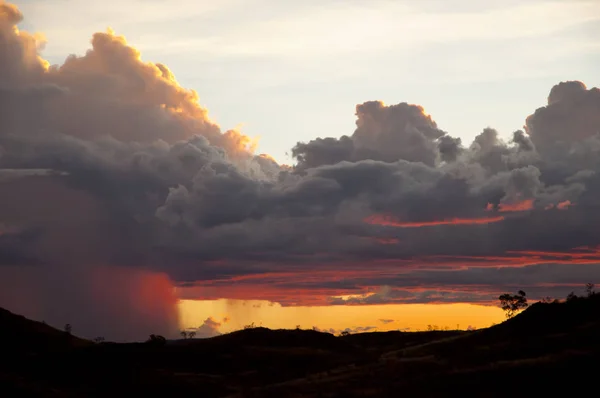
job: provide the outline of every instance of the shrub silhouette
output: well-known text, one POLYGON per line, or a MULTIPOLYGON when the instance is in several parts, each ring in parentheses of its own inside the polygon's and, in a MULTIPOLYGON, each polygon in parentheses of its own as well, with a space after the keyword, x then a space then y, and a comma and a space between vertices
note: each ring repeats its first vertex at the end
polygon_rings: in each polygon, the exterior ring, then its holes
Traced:
POLYGON ((578 299, 578 296, 573 292, 572 292, 567 295, 566 300, 568 302, 570 302, 578 299))
POLYGON ((148 344, 159 346, 164 346, 166 343, 166 338, 160 335, 156 335, 152 334, 149 337, 149 339, 147 341, 148 344))

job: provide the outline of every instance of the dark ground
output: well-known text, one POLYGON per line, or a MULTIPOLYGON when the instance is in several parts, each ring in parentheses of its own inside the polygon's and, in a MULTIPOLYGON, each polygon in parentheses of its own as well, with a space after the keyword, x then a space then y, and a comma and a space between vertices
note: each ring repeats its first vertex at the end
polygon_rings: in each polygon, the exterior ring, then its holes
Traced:
POLYGON ((491 397, 526 394, 532 396, 595 395, 595 378, 600 372, 600 294, 563 303, 535 304, 514 318, 491 328, 470 332, 447 331, 427 332, 375 332, 338 337, 317 331, 249 329, 209 339, 180 340, 163 345, 146 343, 93 343, 0 309, 0 397, 99 397, 144 396, 255 397, 438 397, 442 396, 491 397))

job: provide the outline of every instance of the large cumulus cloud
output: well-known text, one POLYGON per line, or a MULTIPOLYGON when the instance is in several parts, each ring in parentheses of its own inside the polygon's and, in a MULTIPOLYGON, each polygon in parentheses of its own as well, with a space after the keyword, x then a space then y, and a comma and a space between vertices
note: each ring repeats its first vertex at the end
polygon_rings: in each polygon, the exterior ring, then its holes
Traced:
POLYGON ((298 160, 297 170, 346 161, 377 160, 392 162, 400 159, 434 165, 440 156, 437 145, 448 147, 448 137, 444 131, 438 129, 437 125, 421 106, 402 103, 396 105, 386 106, 380 101, 370 101, 356 106, 357 128, 351 136, 343 136, 339 139, 333 138, 319 138, 307 143, 299 143, 292 149, 292 153, 298 160))
MULTIPOLYGON (((68 308, 62 314, 97 314, 79 317, 81 330, 92 334, 101 318, 107 334, 129 339, 143 333, 170 333, 177 329, 174 289, 195 289, 197 299, 245 295, 240 279, 265 280, 275 274, 288 278, 269 299, 293 303, 284 291, 296 291, 304 275, 333 275, 347 272, 352 283, 332 284, 339 293, 389 286, 357 304, 400 300, 420 283, 439 290, 446 277, 449 284, 473 286, 481 278, 478 294, 444 295, 433 290, 411 297, 422 302, 441 300, 482 301, 518 279, 494 285, 493 272, 483 274, 478 270, 540 263, 533 251, 571 253, 574 248, 598 246, 599 150, 600 92, 579 82, 560 83, 551 90, 547 105, 535 111, 506 143, 493 128, 485 128, 469 146, 442 130, 421 106, 404 103, 387 105, 375 100, 356 106, 357 128, 351 135, 321 138, 294 145, 295 167, 280 166, 268 156, 254 155, 253 140, 236 130, 223 131, 208 115, 194 91, 181 87, 165 65, 143 61, 139 52, 112 31, 93 34, 90 50, 83 56, 69 56, 62 65, 51 66, 40 56, 44 38, 19 31, 16 27, 22 17, 17 8, 2 1, 0 13, 0 285, 23 286, 39 293, 27 296, 14 288, 0 296, 0 304, 53 321, 77 324, 49 308, 68 308), (363 270, 377 270, 357 277, 363 270)), ((581 283, 600 275, 594 265, 598 254, 593 251, 581 283)), ((336 295, 324 285, 304 284, 306 289, 325 298, 336 295)), ((569 267, 558 267, 556 272, 569 273, 569 267)), ((563 277, 548 283, 565 284, 563 277)))

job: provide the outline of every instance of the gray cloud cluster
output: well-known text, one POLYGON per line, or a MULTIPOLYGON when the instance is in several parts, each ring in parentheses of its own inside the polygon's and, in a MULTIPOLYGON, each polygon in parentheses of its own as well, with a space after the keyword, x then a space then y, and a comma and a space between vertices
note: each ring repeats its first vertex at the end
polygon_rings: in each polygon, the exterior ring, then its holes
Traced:
POLYGON ((327 328, 323 329, 313 326, 313 330, 324 333, 329 333, 335 335, 340 335, 345 332, 352 334, 371 332, 377 331, 377 326, 365 326, 349 327, 342 329, 327 328))
MULTIPOLYGON (((322 138, 294 145, 295 167, 282 167, 267 156, 254 156, 252 139, 235 130, 222 131, 199 103, 197 93, 181 87, 166 66, 143 61, 138 51, 112 32, 94 34, 87 54, 68 57, 62 65, 50 66, 40 55, 44 38, 15 29, 22 17, 16 7, 0 1, 0 197, 0 276, 0 284, 41 291, 27 300, 17 289, 0 297, 0 305, 61 322, 77 323, 40 306, 40 301, 59 303, 78 315, 84 302, 88 312, 116 326, 107 329, 128 338, 137 333, 167 333, 177 329, 172 289, 199 281, 276 272, 317 272, 324 263, 332 267, 383 261, 391 268, 406 273, 404 261, 430 263, 429 256, 465 256, 466 273, 412 273, 415 283, 431 283, 428 277, 474 279, 485 262, 469 262, 474 258, 499 258, 513 251, 569 251, 576 247, 598 245, 600 182, 600 91, 578 82, 563 82, 551 89, 547 104, 528 117, 523 131, 517 130, 509 142, 503 142, 493 128, 485 128, 469 147, 439 128, 421 106, 404 103, 388 106, 375 100, 356 106, 357 128, 351 135, 322 138), (145 304, 127 293, 113 312, 101 287, 94 287, 94 272, 109 275, 106 266, 129 270, 118 277, 160 291, 166 305, 152 301, 160 318, 140 316, 136 327, 121 312, 146 314, 145 304), (45 279, 38 275, 55 275, 51 282, 61 289, 42 289, 45 279)), ((392 302, 398 293, 393 288, 363 302, 392 302)), ((365 284, 405 286, 408 280, 400 277, 388 282, 373 280, 365 284)), ((97 321, 81 320, 84 334, 97 329, 97 321)), ((583 283, 600 276, 599 269, 591 265, 583 283)), ((106 275, 102 287, 114 285, 106 275)), ((489 278, 483 284, 491 286, 497 283, 489 278)))
POLYGON ((208 338, 217 336, 222 334, 218 329, 223 324, 211 317, 210 318, 205 319, 201 326, 197 328, 188 330, 191 332, 195 332, 195 338, 208 338))
POLYGON ((452 139, 443 131, 439 129, 431 117, 427 115, 421 106, 404 103, 388 106, 379 101, 370 101, 356 106, 357 127, 352 136, 343 136, 339 139, 333 138, 320 138, 307 143, 299 143, 292 149, 292 153, 298 160, 297 170, 335 164, 344 161, 355 162, 365 160, 377 160, 387 162, 402 160, 413 162, 421 162, 432 167, 440 156, 438 145, 443 147, 444 153, 451 151, 450 146, 452 139))

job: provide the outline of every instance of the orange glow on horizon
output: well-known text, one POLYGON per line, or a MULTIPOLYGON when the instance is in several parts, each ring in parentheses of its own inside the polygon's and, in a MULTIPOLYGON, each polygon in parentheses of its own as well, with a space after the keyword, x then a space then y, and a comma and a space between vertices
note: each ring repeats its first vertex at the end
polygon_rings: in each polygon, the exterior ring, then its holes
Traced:
POLYGON ((199 327, 209 316, 215 319, 229 319, 219 327, 219 332, 226 333, 241 329, 246 325, 253 323, 257 326, 267 327, 273 329, 294 329, 298 324, 303 330, 317 327, 322 330, 332 329, 338 332, 346 328, 372 327, 371 331, 408 330, 412 331, 427 330, 428 325, 436 325, 441 328, 458 329, 465 329, 470 326, 477 328, 483 328, 502 321, 505 317, 501 309, 495 306, 487 306, 468 304, 396 304, 348 306, 344 305, 330 306, 283 306, 279 303, 262 300, 220 300, 183 300, 179 302, 180 324, 182 329, 199 327), (381 322, 382 318, 393 322, 381 322))

